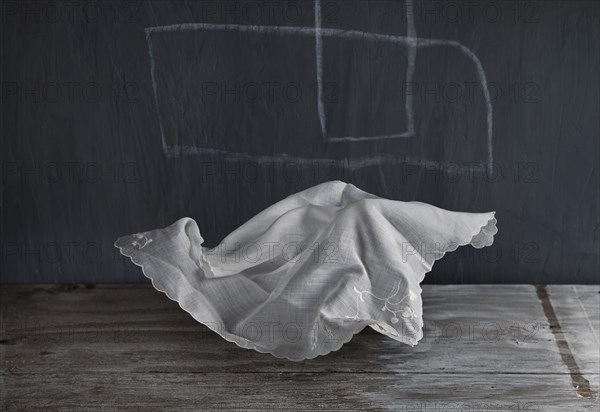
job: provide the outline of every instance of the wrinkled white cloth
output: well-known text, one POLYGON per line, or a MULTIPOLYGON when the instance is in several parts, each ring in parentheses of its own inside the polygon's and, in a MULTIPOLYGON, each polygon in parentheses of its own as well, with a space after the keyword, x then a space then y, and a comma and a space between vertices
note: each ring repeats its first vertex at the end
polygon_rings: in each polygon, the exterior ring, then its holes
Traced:
POLYGON ((393 339, 414 346, 422 337, 422 307, 420 283, 435 261, 459 246, 470 244, 477 248, 491 245, 496 229, 495 213, 467 213, 447 211, 421 202, 406 202, 383 199, 340 181, 331 181, 289 196, 258 214, 225 238, 220 245, 212 249, 202 247, 203 239, 194 220, 184 217, 168 227, 119 238, 115 244, 125 256, 141 267, 156 289, 165 293, 198 321, 239 346, 294 360, 312 358, 337 350, 367 325, 393 339))

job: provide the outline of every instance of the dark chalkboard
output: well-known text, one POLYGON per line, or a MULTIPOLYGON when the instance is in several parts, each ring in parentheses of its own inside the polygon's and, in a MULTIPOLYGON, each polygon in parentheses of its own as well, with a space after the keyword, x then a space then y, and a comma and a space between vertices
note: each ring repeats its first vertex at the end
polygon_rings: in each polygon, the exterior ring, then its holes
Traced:
POLYGON ((259 211, 290 194, 327 180, 343 179, 377 195, 400 200, 420 200, 448 209, 474 212, 497 211, 500 231, 492 248, 459 250, 437 263, 426 283, 597 283, 599 270, 599 49, 600 5, 594 1, 318 1, 260 1, 2 2, 2 113, 1 282, 144 282, 146 278, 111 246, 117 236, 165 226, 186 215, 195 219, 210 247, 259 211))

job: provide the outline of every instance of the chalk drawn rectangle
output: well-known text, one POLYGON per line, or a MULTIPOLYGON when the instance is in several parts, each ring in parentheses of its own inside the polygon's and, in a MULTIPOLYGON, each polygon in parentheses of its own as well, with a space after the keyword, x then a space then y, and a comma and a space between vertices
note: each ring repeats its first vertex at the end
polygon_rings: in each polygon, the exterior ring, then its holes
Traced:
POLYGON ((331 37, 389 43, 407 47, 408 51, 408 65, 406 73, 406 84, 412 84, 415 70, 415 60, 417 49, 433 47, 448 47, 456 49, 469 59, 475 68, 486 103, 487 120, 487 163, 478 163, 477 169, 487 168, 490 172, 493 166, 492 127, 492 107, 485 73, 481 62, 473 52, 459 42, 453 40, 417 38, 413 17, 413 5, 411 0, 406 0, 407 26, 407 35, 403 36, 321 27, 321 11, 320 0, 315 0, 315 27, 259 26, 232 24, 186 23, 145 28, 149 54, 151 75, 164 152, 169 156, 205 155, 219 157, 225 160, 284 161, 294 161, 299 163, 314 162, 326 164, 335 163, 346 168, 353 169, 378 164, 413 164, 442 169, 449 164, 452 169, 450 173, 459 172, 473 172, 473 165, 464 166, 441 160, 432 160, 421 157, 413 157, 405 155, 393 155, 389 152, 381 153, 371 153, 356 159, 340 158, 332 157, 330 153, 340 153, 329 150, 319 153, 319 157, 306 157, 302 155, 272 152, 265 155, 191 146, 167 144, 160 108, 152 34, 202 30, 207 31, 231 31, 241 33, 259 33, 290 34, 311 37, 315 39, 318 114, 323 139, 329 143, 345 141, 365 141, 414 136, 414 119, 412 95, 406 89, 405 102, 405 110, 408 129, 402 133, 390 135, 330 137, 327 133, 327 122, 323 97, 323 37, 331 37))
POLYGON ((314 70, 306 70, 305 65, 315 68, 314 39, 306 36, 283 36, 272 33, 255 32, 243 33, 225 30, 184 30, 182 31, 154 33, 151 38, 153 53, 153 68, 159 113, 165 140, 170 145, 208 148, 259 154, 290 151, 305 156, 317 156, 323 143, 317 108, 317 81, 314 70), (290 53, 290 50, 307 51, 306 53, 290 53))

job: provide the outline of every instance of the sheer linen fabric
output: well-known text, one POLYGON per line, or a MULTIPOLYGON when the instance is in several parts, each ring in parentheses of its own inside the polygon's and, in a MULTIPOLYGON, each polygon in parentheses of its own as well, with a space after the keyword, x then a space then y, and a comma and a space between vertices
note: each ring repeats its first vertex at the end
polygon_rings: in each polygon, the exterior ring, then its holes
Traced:
POLYGON ((241 347, 296 361, 327 354, 336 350, 367 326, 400 342, 413 346, 422 338, 423 318, 420 283, 438 258, 460 246, 469 244, 477 248, 491 245, 496 231, 495 212, 469 213, 448 211, 425 203, 396 201, 377 197, 342 181, 331 181, 289 196, 264 210, 227 236, 217 247, 210 249, 201 246, 204 241, 194 220, 185 217, 165 228, 120 237, 114 245, 150 278, 154 287, 176 302, 196 320, 241 347))

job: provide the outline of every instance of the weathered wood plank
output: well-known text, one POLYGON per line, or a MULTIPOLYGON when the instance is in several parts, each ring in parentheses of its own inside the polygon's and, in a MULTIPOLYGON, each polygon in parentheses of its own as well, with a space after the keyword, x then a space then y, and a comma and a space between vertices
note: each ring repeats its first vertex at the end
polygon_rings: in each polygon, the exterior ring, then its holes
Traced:
POLYGON ((407 411, 423 410, 442 411, 474 410, 543 411, 572 411, 597 410, 598 404, 596 400, 573 397, 569 377, 565 375, 531 375, 527 374, 495 375, 395 373, 245 373, 235 374, 214 372, 210 374, 200 373, 103 373, 77 374, 61 373, 29 375, 23 374, 7 376, 3 399, 8 410, 29 410, 40 408, 47 410, 116 410, 133 409, 142 411, 159 409, 164 410, 356 410, 361 409, 407 411))
POLYGON ((425 321, 425 337, 416 347, 411 348, 375 332, 359 334, 338 352, 309 361, 295 363, 239 348, 196 322, 173 302, 149 286, 122 287, 102 286, 93 289, 63 290, 57 288, 17 289, 7 296, 3 327, 11 358, 28 358, 36 361, 25 365, 12 365, 15 370, 28 373, 51 371, 58 365, 74 370, 118 370, 124 372, 162 371, 205 372, 218 368, 222 371, 292 371, 315 372, 332 370, 349 372, 390 370, 398 372, 420 370, 435 372, 523 372, 530 373, 565 372, 533 286, 481 286, 464 288, 453 286, 429 286, 424 289, 425 321))
MULTIPOLYGON (((131 408, 133 404, 144 410, 149 408, 196 409, 323 409, 328 410, 366 408, 404 410, 495 410, 585 410, 598 407, 597 390, 593 389, 595 400, 578 397, 533 285, 424 286, 425 338, 413 349, 372 331, 361 333, 339 351, 324 357, 296 363, 236 347, 196 322, 173 302, 147 285, 108 285, 72 288, 53 286, 0 286, 0 349, 2 398, 6 409, 30 408, 67 409, 88 406, 105 410, 131 408)), ((584 318, 578 317, 574 300, 559 288, 549 287, 549 293, 578 362, 589 361, 581 370, 593 384, 600 374, 585 355, 590 348, 589 332, 579 330, 584 318)), ((594 309, 592 295, 586 290, 579 295, 587 312, 594 309)), ((590 315, 592 329, 597 319, 590 315)))

